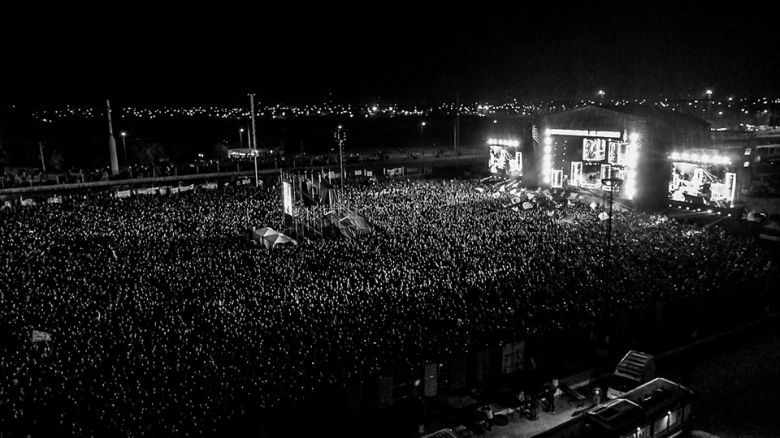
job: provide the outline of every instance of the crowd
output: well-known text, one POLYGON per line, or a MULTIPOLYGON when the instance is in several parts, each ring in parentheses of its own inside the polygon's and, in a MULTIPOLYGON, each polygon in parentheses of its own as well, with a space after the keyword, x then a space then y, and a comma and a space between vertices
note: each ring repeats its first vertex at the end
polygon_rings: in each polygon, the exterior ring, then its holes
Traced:
POLYGON ((69 198, 65 203, 0 209, 0 337, 0 373, 5 376, 0 389, 0 427, 23 432, 50 426, 77 436, 184 436, 210 433, 252 406, 270 407, 306 398, 322 388, 337 387, 386 372, 411 369, 425 362, 465 353, 486 337, 509 340, 559 331, 577 323, 655 301, 707 294, 727 284, 738 284, 766 275, 767 255, 748 241, 731 237, 716 228, 701 228, 637 212, 615 212, 609 267, 604 264, 604 223, 589 204, 537 195, 530 209, 506 204, 506 196, 495 197, 477 181, 393 181, 345 188, 344 198, 377 227, 375 233, 359 240, 325 239, 266 250, 245 238, 247 228, 282 225, 279 188, 236 187, 163 196, 69 198), (51 334, 49 341, 31 343, 32 329, 51 334))

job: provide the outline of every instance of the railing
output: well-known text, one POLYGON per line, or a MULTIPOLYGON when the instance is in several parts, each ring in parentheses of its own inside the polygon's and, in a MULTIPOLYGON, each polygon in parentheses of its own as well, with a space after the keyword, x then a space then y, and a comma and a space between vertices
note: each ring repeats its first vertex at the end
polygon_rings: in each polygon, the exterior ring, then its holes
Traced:
MULTIPOLYGON (((244 176, 253 177, 255 173, 253 164, 249 169, 237 171, 200 172, 200 167, 197 173, 183 174, 177 172, 173 175, 136 178, 128 178, 70 183, 50 184, 5 188, 0 189, 0 195, 18 195, 95 188, 103 188, 152 184, 181 181, 190 181, 229 178, 244 176)), ((371 161, 352 163, 345 163, 345 168, 356 169, 378 169, 405 166, 411 166, 418 167, 423 165, 442 166, 487 158, 480 155, 461 155, 463 156, 427 157, 412 159, 399 159, 380 161, 371 161)), ((313 170, 328 169, 337 170, 338 164, 312 165, 281 168, 260 168, 257 172, 259 176, 277 175, 283 170, 287 171, 292 169, 301 170, 313 170)), ((376 175, 381 175, 381 170, 374 173, 376 175)))

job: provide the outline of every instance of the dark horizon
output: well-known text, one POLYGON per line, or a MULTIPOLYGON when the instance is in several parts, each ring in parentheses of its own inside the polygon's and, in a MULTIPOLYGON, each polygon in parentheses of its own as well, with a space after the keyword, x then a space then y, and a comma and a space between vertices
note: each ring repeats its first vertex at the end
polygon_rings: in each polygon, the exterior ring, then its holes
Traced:
POLYGON ((753 97, 780 94, 780 84, 773 79, 780 60, 780 45, 773 35, 769 16, 758 9, 730 10, 713 5, 631 4, 605 2, 595 5, 557 5, 546 8, 489 3, 474 9, 440 3, 419 6, 387 4, 370 7, 297 5, 293 7, 265 6, 257 12, 235 9, 217 11, 155 11, 138 8, 101 18, 15 13, 4 13, 3 40, 12 41, 3 57, 7 61, 0 92, 6 102, 86 104, 108 98, 134 104, 242 103, 248 91, 256 92, 258 100, 295 104, 331 101, 338 103, 374 102, 413 103, 450 102, 458 92, 462 101, 487 101, 595 98, 596 90, 605 89, 608 98, 702 97, 705 89, 713 89, 716 96, 732 95, 753 97))

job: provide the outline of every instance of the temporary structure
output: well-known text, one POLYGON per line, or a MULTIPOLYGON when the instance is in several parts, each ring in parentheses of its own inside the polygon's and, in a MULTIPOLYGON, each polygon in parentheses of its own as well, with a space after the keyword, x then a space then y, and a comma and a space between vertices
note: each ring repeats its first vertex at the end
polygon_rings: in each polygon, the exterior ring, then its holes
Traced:
POLYGON ((297 241, 288 236, 269 227, 264 227, 264 228, 253 230, 250 237, 255 241, 264 245, 266 249, 271 249, 279 244, 286 244, 291 243, 297 246, 297 241))

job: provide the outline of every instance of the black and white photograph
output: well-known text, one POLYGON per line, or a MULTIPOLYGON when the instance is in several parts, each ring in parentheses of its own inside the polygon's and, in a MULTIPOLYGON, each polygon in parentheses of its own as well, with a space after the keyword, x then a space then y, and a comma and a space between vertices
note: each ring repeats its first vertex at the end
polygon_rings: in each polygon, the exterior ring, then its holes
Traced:
POLYGON ((772 3, 596 0, 558 3, 503 1, 172 3, 114 2, 96 4, 5 2, 0 13, 0 438, 298 438, 780 438, 780 20, 772 3))

